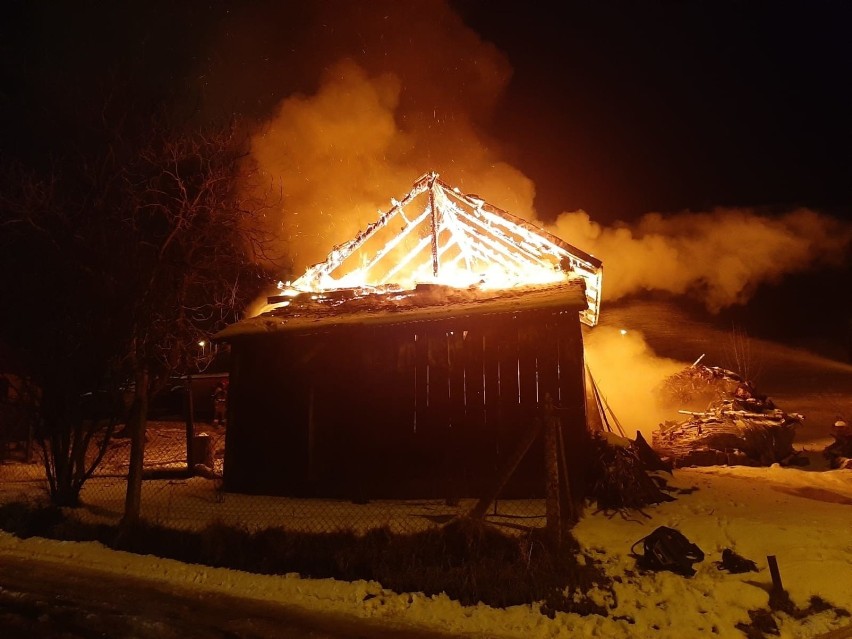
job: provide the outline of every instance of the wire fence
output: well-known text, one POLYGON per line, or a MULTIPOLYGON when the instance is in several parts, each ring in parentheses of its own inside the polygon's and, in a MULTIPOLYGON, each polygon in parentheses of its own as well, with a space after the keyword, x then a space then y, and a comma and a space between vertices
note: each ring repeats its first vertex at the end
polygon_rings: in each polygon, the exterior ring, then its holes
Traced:
MULTIPOLYGON (((470 512, 483 496, 473 495, 454 500, 431 499, 386 499, 355 502, 341 499, 299 498, 225 493, 222 482, 225 454, 225 426, 197 422, 189 438, 184 422, 155 421, 147 423, 141 515, 149 523, 180 530, 200 530, 211 524, 222 524, 252 531, 274 528, 311 533, 351 531, 361 534, 383 527, 397 533, 411 533, 442 525, 459 516, 470 512), (192 451, 193 465, 187 463, 187 450, 192 451)), ((68 514, 88 523, 117 524, 123 516, 130 455, 130 439, 120 431, 109 440, 106 452, 92 477, 86 481, 80 495, 82 505, 68 514)), ((48 495, 42 448, 37 443, 18 438, 0 445, 0 503, 46 501, 48 495)), ((509 533, 523 534, 546 525, 545 499, 498 499, 487 506, 486 519, 509 533)), ((94 456, 95 440, 87 454, 94 456)))

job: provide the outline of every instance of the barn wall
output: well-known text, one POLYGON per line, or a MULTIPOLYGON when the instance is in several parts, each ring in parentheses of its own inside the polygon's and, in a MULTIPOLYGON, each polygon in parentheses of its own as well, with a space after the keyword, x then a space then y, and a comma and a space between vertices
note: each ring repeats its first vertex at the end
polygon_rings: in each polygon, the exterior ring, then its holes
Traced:
MULTIPOLYGON (((225 484, 226 490, 272 494, 317 495, 355 499, 386 497, 476 497, 487 492, 496 480, 502 464, 518 444, 521 433, 540 417, 540 405, 548 393, 564 423, 566 457, 574 467, 572 485, 579 491, 586 437, 581 330, 576 312, 529 311, 517 313, 373 327, 361 326, 310 335, 275 334, 246 338, 232 344, 231 409, 226 445, 225 484)), ((531 449, 503 492, 504 497, 542 496, 544 488, 543 445, 539 442, 531 449)))

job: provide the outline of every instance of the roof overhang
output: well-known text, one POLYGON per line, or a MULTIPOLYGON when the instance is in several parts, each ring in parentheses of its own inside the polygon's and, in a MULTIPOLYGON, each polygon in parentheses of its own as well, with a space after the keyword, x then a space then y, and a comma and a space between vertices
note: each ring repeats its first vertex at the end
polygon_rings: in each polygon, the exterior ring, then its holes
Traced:
POLYGON ((285 333, 297 334, 320 333, 347 327, 375 327, 444 320, 454 318, 471 318, 491 315, 543 311, 571 313, 579 319, 578 312, 587 307, 584 279, 577 278, 556 284, 497 290, 465 289, 436 285, 419 285, 414 290, 398 291, 366 292, 362 289, 346 289, 300 294, 289 299, 286 305, 231 325, 214 336, 215 341, 235 342, 252 336, 285 333))

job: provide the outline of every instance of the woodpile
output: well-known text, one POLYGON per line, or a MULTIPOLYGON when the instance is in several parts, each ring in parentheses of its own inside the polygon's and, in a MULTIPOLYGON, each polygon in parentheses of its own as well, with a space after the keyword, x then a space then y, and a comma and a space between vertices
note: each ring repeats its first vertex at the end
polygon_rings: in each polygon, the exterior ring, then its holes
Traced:
POLYGON ((664 400, 681 402, 694 405, 696 401, 709 400, 709 405, 703 410, 678 410, 685 418, 680 421, 665 421, 652 435, 652 448, 676 467, 683 466, 734 465, 767 466, 775 463, 799 465, 804 461, 793 447, 796 427, 805 419, 801 414, 785 412, 775 406, 771 399, 758 393, 752 383, 733 372, 715 367, 700 366, 695 364, 668 379, 661 391, 664 400))

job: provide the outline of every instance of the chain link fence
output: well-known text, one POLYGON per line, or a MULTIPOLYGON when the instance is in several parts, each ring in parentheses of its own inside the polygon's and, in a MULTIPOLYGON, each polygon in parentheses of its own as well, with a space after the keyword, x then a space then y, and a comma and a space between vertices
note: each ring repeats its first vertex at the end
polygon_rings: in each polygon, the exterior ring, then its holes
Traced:
MULTIPOLYGON (((192 436, 188 437, 186 423, 177 421, 155 421, 147 423, 141 516, 150 523, 175 529, 200 530, 213 523, 254 531, 271 528, 310 533, 352 531, 361 534, 381 527, 396 533, 411 533, 441 525, 472 510, 482 496, 474 495, 456 500, 423 499, 375 500, 356 502, 339 499, 298 498, 225 493, 222 486, 225 452, 225 427, 208 423, 194 423, 192 436), (187 462, 187 451, 193 449, 193 468, 187 462)), ((118 524, 123 513, 130 454, 130 439, 119 430, 110 440, 105 454, 92 477, 86 481, 81 493, 81 506, 73 511, 74 516, 88 523, 118 524)), ((17 438, 13 441, 4 441, 0 450, 0 504, 19 501, 34 502, 48 499, 42 447, 29 438, 17 438)), ((498 499, 488 506, 486 519, 507 532, 521 534, 546 525, 544 499, 498 499)), ((89 454, 93 455, 96 441, 91 444, 89 454)))

